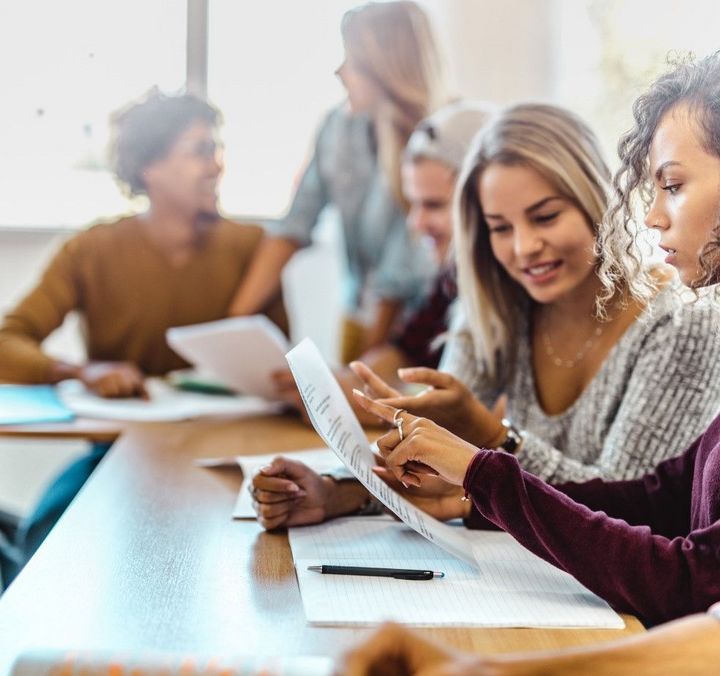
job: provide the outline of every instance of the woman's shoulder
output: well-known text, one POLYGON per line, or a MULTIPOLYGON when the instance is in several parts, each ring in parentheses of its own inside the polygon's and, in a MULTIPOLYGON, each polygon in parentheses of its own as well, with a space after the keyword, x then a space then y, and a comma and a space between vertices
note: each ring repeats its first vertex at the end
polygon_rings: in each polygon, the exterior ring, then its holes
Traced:
POLYGON ((689 360, 699 363, 720 363, 720 306, 713 298, 706 295, 696 295, 680 285, 674 283, 662 289, 636 322, 637 326, 628 342, 627 348, 632 353, 650 350, 653 354, 666 353, 676 360, 689 360))
POLYGON ((714 332, 717 330, 720 319, 720 300, 715 289, 696 291, 689 290, 676 280, 667 284, 657 295, 648 308, 647 314, 650 319, 650 324, 665 323, 669 324, 675 329, 682 329, 689 332, 693 332, 703 327, 714 332))
POLYGON ((317 139, 318 145, 330 148, 344 148, 348 143, 352 143, 356 148, 359 143, 362 147, 368 146, 371 135, 371 121, 367 116, 360 114, 353 114, 345 104, 339 104, 328 111, 320 124, 317 139))

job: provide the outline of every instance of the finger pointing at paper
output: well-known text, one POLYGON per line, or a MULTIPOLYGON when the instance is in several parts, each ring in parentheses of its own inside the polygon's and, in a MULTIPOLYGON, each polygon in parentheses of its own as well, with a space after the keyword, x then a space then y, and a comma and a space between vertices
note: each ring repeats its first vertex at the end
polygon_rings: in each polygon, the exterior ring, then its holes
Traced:
POLYGON ((452 484, 462 485, 469 464, 478 449, 428 419, 418 417, 389 405, 371 399, 358 390, 354 390, 353 395, 360 406, 397 427, 380 438, 377 442, 380 453, 384 457, 387 467, 397 479, 407 485, 418 486, 422 484, 422 474, 436 474, 452 484))

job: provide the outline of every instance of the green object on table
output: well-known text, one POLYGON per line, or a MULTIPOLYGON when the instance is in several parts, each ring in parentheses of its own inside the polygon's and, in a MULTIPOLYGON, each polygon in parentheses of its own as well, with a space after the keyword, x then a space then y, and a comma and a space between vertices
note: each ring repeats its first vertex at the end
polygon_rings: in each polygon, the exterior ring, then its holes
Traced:
POLYGON ((64 422, 73 420, 76 415, 61 402, 53 386, 47 385, 0 385, 0 425, 24 424, 50 422, 64 422))
POLYGON ((167 379, 172 386, 182 390, 197 392, 208 394, 227 395, 236 395, 237 393, 223 385, 217 382, 204 377, 193 372, 176 371, 168 374, 167 379))

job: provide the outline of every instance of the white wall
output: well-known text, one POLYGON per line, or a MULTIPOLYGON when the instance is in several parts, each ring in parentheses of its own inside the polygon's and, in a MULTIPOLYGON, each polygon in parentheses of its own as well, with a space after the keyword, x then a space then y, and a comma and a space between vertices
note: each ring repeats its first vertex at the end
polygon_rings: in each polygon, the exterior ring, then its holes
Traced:
POLYGON ((555 0, 424 0, 423 4, 434 19, 438 35, 448 57, 449 74, 455 93, 461 96, 490 100, 502 104, 529 99, 547 99, 552 93, 555 67, 553 41, 557 23, 554 19, 556 6, 555 0))

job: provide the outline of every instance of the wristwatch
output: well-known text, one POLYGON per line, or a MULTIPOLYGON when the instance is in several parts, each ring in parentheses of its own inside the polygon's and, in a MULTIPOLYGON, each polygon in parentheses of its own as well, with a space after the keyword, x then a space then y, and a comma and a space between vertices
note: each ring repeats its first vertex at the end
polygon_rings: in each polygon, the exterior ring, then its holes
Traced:
POLYGON ((506 431, 506 438, 504 442, 499 445, 499 448, 509 453, 514 454, 519 450, 523 441, 522 433, 507 419, 505 418, 500 420, 506 431))

